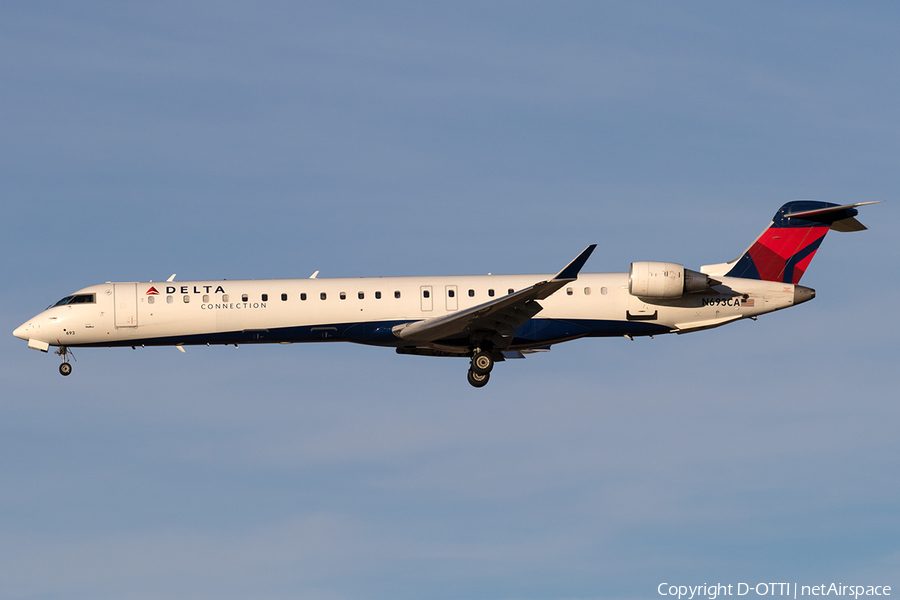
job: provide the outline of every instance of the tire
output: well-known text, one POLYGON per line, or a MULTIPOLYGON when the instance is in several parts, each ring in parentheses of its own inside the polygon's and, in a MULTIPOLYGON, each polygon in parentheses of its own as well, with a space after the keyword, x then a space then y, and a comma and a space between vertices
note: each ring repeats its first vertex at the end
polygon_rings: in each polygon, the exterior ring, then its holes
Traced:
POLYGON ((473 355, 471 363, 471 368, 475 373, 482 374, 487 374, 491 372, 495 362, 489 354, 479 351, 473 355))
POLYGON ((59 367, 59 371, 61 375, 66 376, 70 375, 72 371, 72 367, 70 363, 64 361, 59 367))
POLYGON ((470 384, 474 387, 479 388, 484 387, 488 382, 490 378, 490 373, 479 374, 470 369, 468 372, 467 379, 470 384))

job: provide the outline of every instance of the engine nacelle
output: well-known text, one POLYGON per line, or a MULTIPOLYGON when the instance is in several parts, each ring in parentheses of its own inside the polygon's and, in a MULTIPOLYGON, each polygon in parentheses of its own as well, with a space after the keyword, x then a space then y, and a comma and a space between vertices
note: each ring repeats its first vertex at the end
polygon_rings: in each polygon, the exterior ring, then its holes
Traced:
POLYGON ((649 261, 631 263, 629 274, 629 293, 635 296, 649 298, 678 298, 685 294, 704 291, 710 288, 712 283, 709 277, 705 274, 687 269, 682 265, 674 263, 649 261))

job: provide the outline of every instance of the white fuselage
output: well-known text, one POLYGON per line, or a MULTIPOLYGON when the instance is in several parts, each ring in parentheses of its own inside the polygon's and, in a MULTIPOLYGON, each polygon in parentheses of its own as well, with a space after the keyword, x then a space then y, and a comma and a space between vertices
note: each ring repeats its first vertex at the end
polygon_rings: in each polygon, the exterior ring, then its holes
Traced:
MULTIPOLYGON (((391 331, 398 325, 429 319, 486 303, 552 277, 547 275, 488 275, 480 276, 345 278, 108 283, 83 288, 74 295, 94 295, 94 300, 50 307, 18 328, 13 334, 32 343, 71 347, 348 341, 366 344, 400 347, 405 343, 391 331)), ((720 284, 706 291, 667 300, 640 298, 629 294, 627 273, 586 273, 540 302, 543 309, 517 331, 509 350, 525 350, 580 337, 607 336, 636 336, 701 330, 791 306, 799 301, 793 284, 756 280, 719 277, 720 284)))

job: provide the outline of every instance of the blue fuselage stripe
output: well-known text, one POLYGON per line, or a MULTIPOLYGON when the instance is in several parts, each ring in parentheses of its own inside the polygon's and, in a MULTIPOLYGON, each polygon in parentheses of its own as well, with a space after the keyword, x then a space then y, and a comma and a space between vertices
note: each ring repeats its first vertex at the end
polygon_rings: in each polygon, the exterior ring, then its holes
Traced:
MULTIPOLYGON (((193 334, 71 345, 86 347, 143 346, 269 343, 301 343, 343 341, 376 346, 399 347, 408 344, 392 333, 392 328, 409 320, 393 321, 323 324, 265 329, 193 334)), ((655 323, 606 320, 580 319, 533 319, 517 329, 509 349, 530 348, 582 337, 607 337, 657 335, 671 332, 671 328, 655 323)), ((461 340, 459 346, 464 347, 466 343, 461 340)))

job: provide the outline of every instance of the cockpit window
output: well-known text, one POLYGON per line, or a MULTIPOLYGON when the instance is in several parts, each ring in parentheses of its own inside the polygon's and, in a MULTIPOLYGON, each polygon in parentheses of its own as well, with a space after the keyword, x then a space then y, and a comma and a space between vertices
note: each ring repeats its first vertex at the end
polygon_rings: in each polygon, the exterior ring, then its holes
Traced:
POLYGON ((52 306, 54 307, 72 304, 83 304, 96 303, 96 299, 95 294, 76 294, 65 297, 52 306))

